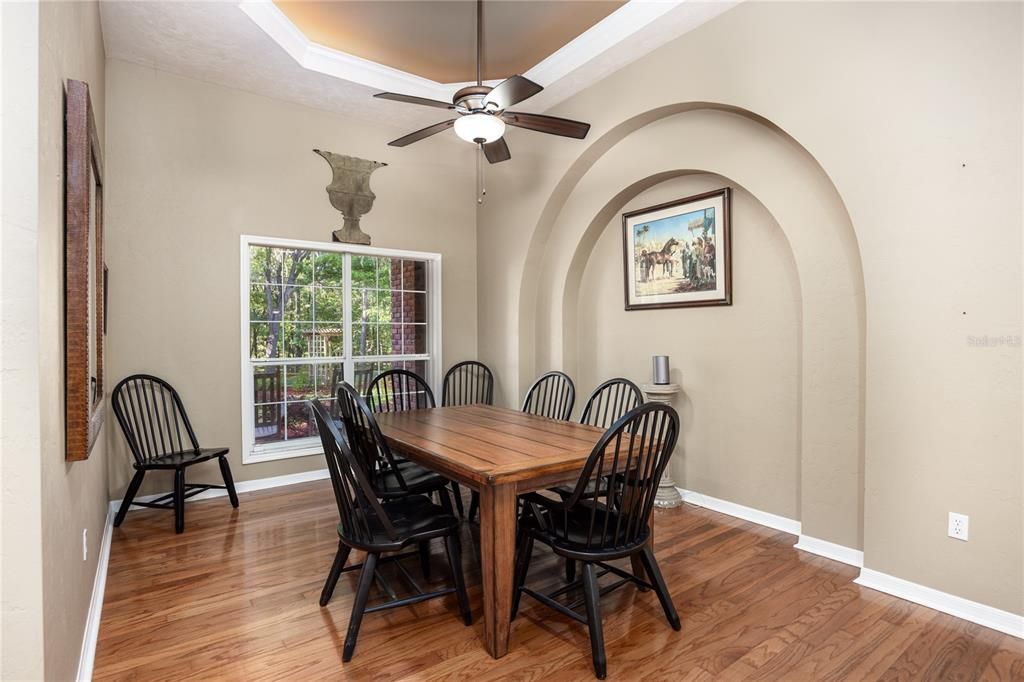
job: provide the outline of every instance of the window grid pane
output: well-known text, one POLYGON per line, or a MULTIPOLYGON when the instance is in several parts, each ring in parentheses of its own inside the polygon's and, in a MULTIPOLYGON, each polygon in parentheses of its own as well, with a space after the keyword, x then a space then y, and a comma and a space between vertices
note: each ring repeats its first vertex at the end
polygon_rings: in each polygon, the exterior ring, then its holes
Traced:
POLYGON ((316 436, 316 428, 307 401, 316 397, 331 409, 339 384, 349 371, 357 390, 363 392, 376 374, 391 368, 405 368, 426 378, 429 360, 405 358, 411 355, 427 356, 427 261, 278 247, 250 246, 248 313, 250 331, 249 348, 254 391, 251 406, 255 428, 254 439, 257 444, 272 444, 316 436), (348 347, 345 329, 350 326, 352 339, 348 347))

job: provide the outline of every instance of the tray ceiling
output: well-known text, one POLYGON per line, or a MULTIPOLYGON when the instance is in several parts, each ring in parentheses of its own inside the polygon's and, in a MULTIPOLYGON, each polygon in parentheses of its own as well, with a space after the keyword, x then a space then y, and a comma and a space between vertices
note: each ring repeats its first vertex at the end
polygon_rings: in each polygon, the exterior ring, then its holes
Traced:
MULTIPOLYGON (((273 1, 263 0, 236 2, 195 2, 172 0, 129 2, 103 0, 100 5, 106 56, 199 80, 411 130, 436 122, 437 111, 373 98, 371 94, 386 90, 448 101, 460 84, 446 79, 472 80, 472 3, 428 0, 385 2, 327 2, 318 10, 333 16, 363 17, 367 23, 353 35, 381 52, 370 59, 320 43, 335 38, 307 36, 273 1), (418 48, 398 50, 394 31, 380 5, 404 5, 416 17, 453 12, 461 18, 438 22, 427 32, 427 19, 406 23, 400 31, 417 33, 418 48), (452 71, 424 71, 427 52, 448 54, 430 67, 452 71), (399 56, 411 62, 393 61, 399 56)), ((499 79, 518 71, 546 88, 530 100, 530 111, 541 113, 620 68, 731 8, 737 1, 691 2, 680 0, 605 2, 600 0, 540 1, 485 0, 484 15, 488 32, 512 32, 509 39, 485 36, 487 79, 499 79), (565 6, 579 10, 579 16, 564 17, 565 6), (521 6, 514 18, 503 14, 521 6)))
MULTIPOLYGON (((475 80, 475 2, 463 0, 435 1, 416 0, 323 2, 318 0, 276 0, 275 4, 296 27, 314 43, 441 83, 455 83, 475 80)), ((524 73, 622 6, 624 1, 598 0, 488 0, 483 3, 484 79, 503 79, 511 75, 524 73)))

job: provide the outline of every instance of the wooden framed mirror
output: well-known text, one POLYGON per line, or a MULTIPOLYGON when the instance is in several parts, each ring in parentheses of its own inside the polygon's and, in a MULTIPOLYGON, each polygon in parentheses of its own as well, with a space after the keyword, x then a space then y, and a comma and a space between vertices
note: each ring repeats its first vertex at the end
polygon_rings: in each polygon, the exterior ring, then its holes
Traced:
POLYGON ((103 254, 103 172, 101 151, 87 82, 67 80, 65 101, 65 399, 66 461, 87 460, 102 425, 104 416, 104 325, 105 284, 103 254))

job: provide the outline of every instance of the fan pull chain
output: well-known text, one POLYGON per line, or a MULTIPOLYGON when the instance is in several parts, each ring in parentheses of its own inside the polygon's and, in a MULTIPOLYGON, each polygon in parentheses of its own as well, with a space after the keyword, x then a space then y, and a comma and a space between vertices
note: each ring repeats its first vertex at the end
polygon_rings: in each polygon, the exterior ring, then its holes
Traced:
POLYGON ((477 204, 482 205, 486 196, 485 177, 485 169, 483 144, 478 144, 476 183, 477 204))

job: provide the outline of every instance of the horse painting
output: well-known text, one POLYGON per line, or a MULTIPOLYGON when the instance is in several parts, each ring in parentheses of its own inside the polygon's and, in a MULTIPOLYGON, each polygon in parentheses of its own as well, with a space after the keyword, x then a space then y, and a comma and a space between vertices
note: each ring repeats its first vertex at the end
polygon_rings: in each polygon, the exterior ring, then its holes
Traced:
POLYGON ((626 310, 652 307, 729 304, 731 300, 729 269, 730 255, 728 211, 730 194, 726 188, 676 201, 622 214, 626 281, 626 310))
POLYGON ((654 267, 657 265, 662 265, 661 277, 669 277, 673 276, 674 266, 674 258, 673 254, 679 243, 674 237, 667 240, 660 251, 652 252, 649 256, 651 263, 652 276, 654 267))

